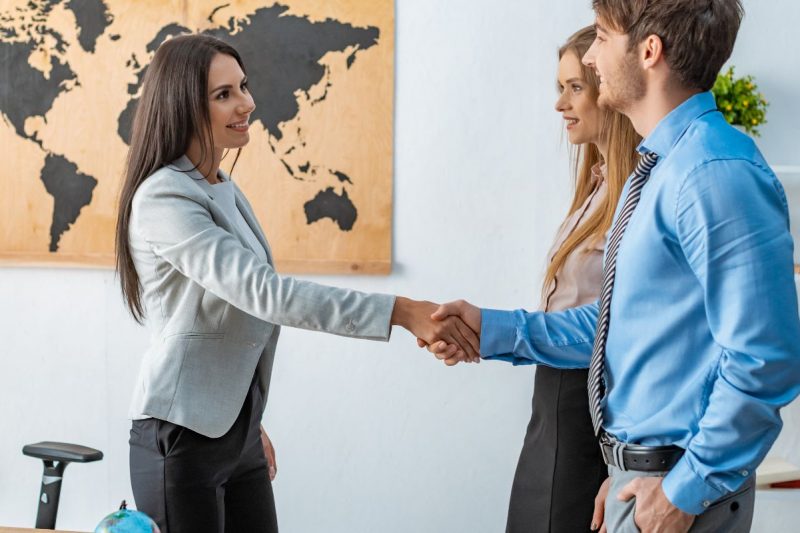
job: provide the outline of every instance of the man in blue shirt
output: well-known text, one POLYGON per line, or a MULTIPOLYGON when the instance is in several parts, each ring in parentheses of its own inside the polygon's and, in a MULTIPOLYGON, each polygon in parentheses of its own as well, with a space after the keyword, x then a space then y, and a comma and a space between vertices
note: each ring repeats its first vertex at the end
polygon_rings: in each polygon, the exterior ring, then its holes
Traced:
MULTIPOLYGON (((732 49, 743 11, 739 0, 595 0, 597 39, 582 61, 596 70, 601 80, 599 102, 627 115, 643 139, 637 151, 656 161, 630 208, 625 207, 633 178, 623 191, 614 226, 627 218, 616 250, 607 317, 610 323, 602 340, 599 412, 600 436, 612 476, 605 508, 596 509, 594 530, 604 522, 609 531, 748 531, 753 514, 753 474, 781 430, 780 409, 800 393, 800 326, 793 275, 793 249, 784 190, 750 138, 725 123, 709 90, 732 49)), ((604 297, 597 303, 556 313, 482 310, 462 301, 441 306, 434 318, 458 314, 480 335, 483 358, 564 368, 589 368, 604 297)), ((456 347, 437 342, 428 348, 452 365, 456 347)), ((610 243, 606 253, 606 282, 608 277, 610 243)))

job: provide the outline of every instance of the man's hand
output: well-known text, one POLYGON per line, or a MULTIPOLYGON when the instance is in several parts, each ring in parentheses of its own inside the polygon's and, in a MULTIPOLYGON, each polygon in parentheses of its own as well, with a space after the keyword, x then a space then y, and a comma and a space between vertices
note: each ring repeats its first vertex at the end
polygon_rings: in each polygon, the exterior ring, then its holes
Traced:
POLYGON ((262 424, 260 430, 261 440, 267 461, 270 481, 274 481, 277 473, 277 467, 275 450, 262 424))
POLYGON ((662 489, 662 477, 640 477, 633 480, 621 490, 617 497, 620 501, 629 501, 632 497, 636 498, 635 504, 634 521, 641 531, 647 533, 686 533, 694 522, 695 516, 684 512, 672 505, 665 495, 662 489))
POLYGON ((448 357, 471 362, 479 360, 480 341, 475 331, 466 325, 462 319, 456 316, 439 318, 435 320, 432 316, 438 310, 439 306, 430 302, 416 301, 405 298, 397 297, 391 320, 391 324, 402 326, 413 334, 424 344, 429 344, 443 341, 446 347, 441 352, 447 356, 436 356, 441 359, 448 357))
POLYGON ((599 489, 594 501, 594 510, 592 518, 592 523, 590 527, 591 531, 599 531, 599 533, 606 533, 607 531, 604 520, 605 502, 608 495, 611 479, 609 476, 604 481, 599 489))
MULTIPOLYGON (((459 300, 453 302, 442 304, 430 317, 437 321, 447 320, 456 317, 463 321, 470 329, 479 335, 481 328, 481 313, 479 308, 463 300, 459 300)), ((440 339, 432 343, 426 342, 422 339, 418 339, 418 346, 425 347, 439 359, 444 360, 446 365, 452 366, 464 360, 463 358, 453 346, 444 341, 446 339, 440 339)), ((480 345, 479 341, 476 350, 479 354, 480 345)))

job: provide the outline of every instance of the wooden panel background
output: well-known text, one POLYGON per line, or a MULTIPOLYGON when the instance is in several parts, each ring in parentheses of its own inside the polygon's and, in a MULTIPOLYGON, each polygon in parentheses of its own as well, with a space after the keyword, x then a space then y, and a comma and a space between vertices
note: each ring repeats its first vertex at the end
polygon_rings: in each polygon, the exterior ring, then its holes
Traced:
MULTIPOLYGON (((0 191, 0 263, 21 265, 112 266, 117 195, 127 146, 117 133, 118 119, 130 99, 129 84, 137 84, 136 72, 126 65, 133 53, 143 66, 153 55, 145 48, 162 28, 175 23, 199 32, 227 24, 231 17, 244 20, 263 8, 278 5, 288 8, 281 17, 301 17, 308 23, 340 22, 357 28, 376 27, 379 31, 378 44, 361 50, 358 45, 324 55, 318 62, 326 68, 326 76, 309 90, 295 92, 300 110, 294 118, 280 124, 281 138, 270 135, 258 121, 251 125, 251 141, 243 151, 233 175, 252 203, 271 243, 279 270, 287 272, 387 274, 391 269, 394 0, 282 0, 278 2, 260 0, 104 0, 111 19, 90 53, 80 46, 76 15, 61 1, 42 14, 28 13, 29 17, 44 16, 46 26, 58 33, 66 44, 57 52, 57 40, 47 35, 27 59, 31 67, 48 77, 59 63, 67 64, 79 83, 65 82, 69 89, 61 91, 44 114, 25 117, 23 136, 10 117, 26 85, 5 63, 0 52, 0 191), (97 181, 90 203, 82 208, 76 221, 60 235, 57 252, 49 251, 55 197, 48 193, 41 177, 48 153, 61 157, 97 181), (338 196, 345 191, 358 211, 352 230, 344 231, 329 217, 308 225, 303 205, 330 186, 338 196), (297 176, 297 169, 308 163, 315 172, 297 176), (351 182, 338 179, 333 170, 345 174, 351 182), (296 178, 287 171, 286 164, 295 169, 296 178)), ((32 9, 27 0, 11 0, 0 4, 0 13, 19 19, 32 9)), ((249 72, 268 68, 269 62, 244 58, 249 72)), ((0 29, 22 24, 7 19, 0 17, 0 29)), ((7 43, 28 39, 17 29, 17 35, 2 40, 7 43)), ((233 159, 232 154, 223 163, 223 169, 233 159)))

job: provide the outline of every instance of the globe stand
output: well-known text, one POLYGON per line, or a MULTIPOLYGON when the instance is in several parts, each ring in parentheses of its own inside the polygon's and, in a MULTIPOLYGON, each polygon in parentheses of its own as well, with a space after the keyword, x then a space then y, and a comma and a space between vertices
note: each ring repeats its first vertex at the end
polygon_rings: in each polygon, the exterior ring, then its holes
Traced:
POLYGON ((23 447, 23 454, 43 460, 44 468, 36 522, 36 529, 55 529, 63 474, 66 467, 70 462, 77 462, 84 463, 97 461, 103 459, 103 453, 95 449, 74 444, 55 442, 41 442, 30 444, 23 447))

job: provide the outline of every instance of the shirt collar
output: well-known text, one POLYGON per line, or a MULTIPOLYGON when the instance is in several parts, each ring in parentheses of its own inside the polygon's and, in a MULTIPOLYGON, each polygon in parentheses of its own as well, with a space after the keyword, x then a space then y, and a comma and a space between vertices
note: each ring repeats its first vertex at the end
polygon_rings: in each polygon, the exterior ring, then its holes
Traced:
POLYGON ((643 139, 637 148, 638 152, 642 154, 649 152, 655 152, 661 160, 668 155, 672 148, 683 135, 694 120, 706 113, 717 109, 715 99, 711 92, 707 91, 692 96, 670 112, 659 122, 647 138, 643 139))
POLYGON ((607 167, 606 163, 602 161, 599 161, 591 167, 591 173, 593 182, 596 186, 600 184, 604 181, 607 171, 607 167))

